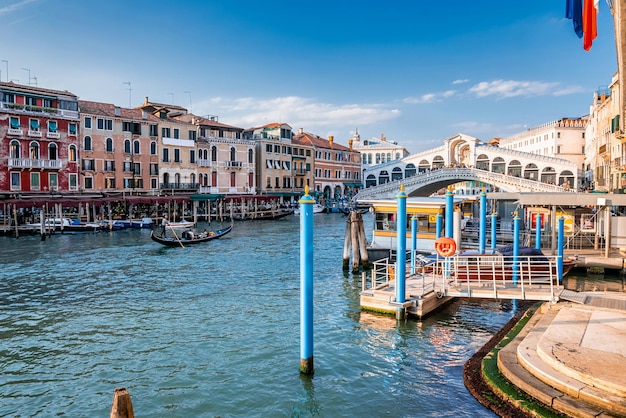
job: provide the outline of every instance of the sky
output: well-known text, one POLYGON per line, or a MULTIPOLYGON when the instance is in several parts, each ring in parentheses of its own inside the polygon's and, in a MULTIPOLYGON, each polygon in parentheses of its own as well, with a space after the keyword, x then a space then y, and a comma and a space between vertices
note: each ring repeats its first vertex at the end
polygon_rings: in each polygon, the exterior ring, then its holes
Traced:
POLYGON ((96 1, 74 0, 0 0, 0 79, 71 92, 83 100, 111 103, 124 107, 139 107, 147 96, 152 102, 180 105, 199 116, 216 115, 222 123, 248 129, 279 121, 326 138, 332 134, 338 143, 346 145, 357 129, 362 140, 384 136, 414 153, 440 146, 445 139, 461 132, 486 142, 495 137, 506 137, 561 118, 588 115, 594 92, 609 85, 617 67, 614 23, 606 0, 599 3, 598 35, 590 51, 585 51, 565 13, 565 0, 526 0, 522 2, 495 0, 458 1, 392 0, 386 1, 319 0, 312 2, 288 0, 116 0, 96 1))

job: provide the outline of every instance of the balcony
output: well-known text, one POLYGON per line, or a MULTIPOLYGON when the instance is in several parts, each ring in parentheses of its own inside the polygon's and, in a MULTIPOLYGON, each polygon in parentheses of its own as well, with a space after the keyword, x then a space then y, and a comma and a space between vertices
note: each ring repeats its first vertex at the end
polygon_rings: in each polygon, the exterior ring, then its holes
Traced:
POLYGON ((28 136, 31 137, 42 137, 42 133, 41 131, 31 130, 29 128, 28 132, 28 136))
POLYGON ((60 133, 56 132, 47 132, 46 135, 47 138, 52 138, 56 139, 60 138, 60 133))
POLYGON ((243 164, 243 163, 239 161, 226 161, 226 167, 229 168, 234 168, 241 169, 243 164))
POLYGON ((12 103, 0 102, 0 110, 34 114, 42 114, 59 117, 59 116, 68 118, 79 119, 79 111, 67 110, 53 108, 37 106, 20 104, 12 103))
POLYGON ((197 161, 197 165, 200 167, 212 167, 213 165, 211 160, 205 159, 198 159, 197 161))
POLYGON ((294 169, 293 171, 293 175, 298 176, 306 176, 307 172, 305 169, 294 169))
POLYGON ((184 190, 193 191, 197 190, 198 186, 199 186, 198 183, 160 183, 160 189, 175 190, 184 190))
POLYGON ((8 135, 13 135, 22 136, 23 134, 23 130, 18 128, 9 128, 8 131, 8 135))
POLYGON ((23 158, 8 158, 8 168, 33 169, 62 169, 62 161, 60 160, 29 159, 23 158))

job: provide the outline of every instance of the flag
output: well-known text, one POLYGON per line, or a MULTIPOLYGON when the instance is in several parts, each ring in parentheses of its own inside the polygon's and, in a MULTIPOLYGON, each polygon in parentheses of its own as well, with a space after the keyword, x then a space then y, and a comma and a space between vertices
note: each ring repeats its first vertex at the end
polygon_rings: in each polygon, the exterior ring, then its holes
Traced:
POLYGON ((583 40, 583 46, 586 51, 589 51, 591 48, 593 40, 597 37, 597 17, 599 2, 599 0, 584 0, 583 13, 583 31, 584 35, 583 40))
POLYGON ((566 0, 566 8, 565 17, 573 20, 574 31, 579 38, 583 38, 583 27, 582 4, 582 0, 566 0))

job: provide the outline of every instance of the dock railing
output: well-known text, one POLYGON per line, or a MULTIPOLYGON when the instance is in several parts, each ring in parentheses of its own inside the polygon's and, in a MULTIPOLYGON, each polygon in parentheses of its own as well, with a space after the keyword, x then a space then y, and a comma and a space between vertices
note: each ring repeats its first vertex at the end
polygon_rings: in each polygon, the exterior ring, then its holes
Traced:
MULTIPOLYGON (((556 300, 555 293, 559 284, 557 269, 558 256, 505 256, 497 254, 477 254, 475 255, 456 255, 449 258, 440 258, 433 261, 422 257, 413 275, 409 254, 405 268, 406 283, 414 284, 409 291, 411 297, 420 297, 430 292, 435 292, 439 296, 445 296, 462 292, 467 296, 476 295, 476 290, 481 289, 481 295, 491 291, 491 297, 498 298, 501 291, 518 291, 521 299, 526 299, 528 290, 539 289, 549 294, 550 300, 556 300)), ((373 263, 370 281, 363 280, 362 290, 378 290, 389 286, 396 279, 397 265, 393 260, 386 258, 373 263)))

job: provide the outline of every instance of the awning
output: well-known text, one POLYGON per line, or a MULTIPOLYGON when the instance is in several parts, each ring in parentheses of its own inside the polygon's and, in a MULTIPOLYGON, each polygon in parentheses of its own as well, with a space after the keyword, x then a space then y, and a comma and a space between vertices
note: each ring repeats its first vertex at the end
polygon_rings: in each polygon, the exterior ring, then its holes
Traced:
POLYGON ((349 187, 358 188, 362 188, 363 186, 363 184, 361 183, 344 183, 345 186, 349 187))
POLYGON ((215 201, 219 199, 224 199, 226 195, 218 194, 204 193, 202 194, 195 194, 191 196, 191 201, 215 201))

